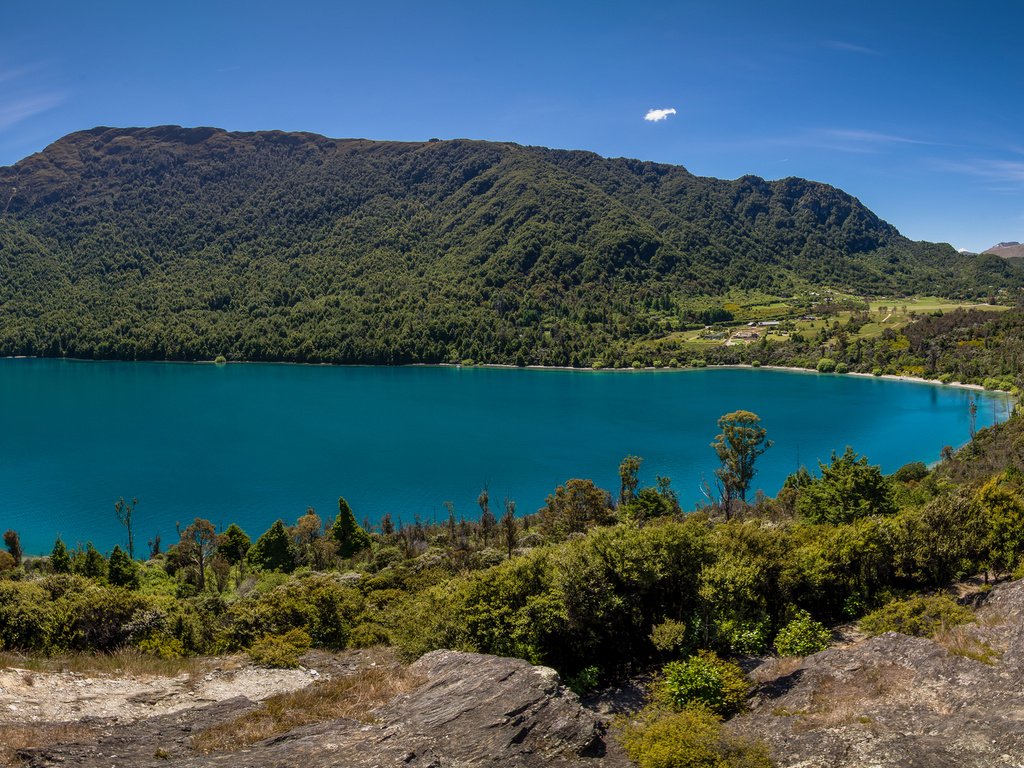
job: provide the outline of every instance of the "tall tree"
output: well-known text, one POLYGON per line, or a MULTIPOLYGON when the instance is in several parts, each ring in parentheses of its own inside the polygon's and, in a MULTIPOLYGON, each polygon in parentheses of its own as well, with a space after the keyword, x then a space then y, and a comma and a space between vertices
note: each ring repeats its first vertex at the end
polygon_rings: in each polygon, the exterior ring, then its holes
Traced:
POLYGON ((208 560, 215 552, 217 537, 213 524, 208 520, 195 518, 194 522, 185 529, 181 534, 178 546, 178 555, 182 562, 193 569, 196 587, 202 592, 206 590, 206 576, 205 571, 208 560))
POLYGON ((633 498, 637 487, 639 483, 638 474, 642 462, 642 458, 630 455, 624 458, 620 464, 619 469, 620 483, 619 506, 623 506, 629 503, 633 498))
POLYGON ((314 557, 313 553, 315 544, 323 535, 323 524, 321 518, 316 514, 314 509, 310 507, 303 516, 298 519, 292 531, 296 552, 300 564, 310 565, 314 557))
POLYGON ((78 551, 74 559, 74 570, 81 575, 91 579, 101 580, 106 576, 106 561, 101 553, 93 546, 92 542, 87 542, 86 547, 84 551, 78 551))
POLYGON ((139 576, 136 563, 116 544, 108 561, 108 580, 111 585, 123 587, 129 589, 137 589, 139 585, 139 576))
POLYGON ((723 508, 727 517, 731 516, 733 501, 737 499, 745 504, 747 490, 756 471, 755 460, 773 444, 771 440, 766 440, 766 430, 761 426, 759 417, 750 411, 739 410, 722 415, 717 422, 721 431, 712 444, 721 463, 715 474, 721 484, 723 508))
POLYGON ((20 541, 19 533, 9 528, 3 535, 3 539, 8 551, 13 559, 16 567, 20 566, 23 558, 23 550, 20 541))
POLYGON ((512 499, 505 498, 505 511, 500 524, 502 537, 510 559, 518 542, 518 524, 515 516, 516 504, 512 499))
POLYGON ((820 478, 815 478, 798 486, 799 494, 796 505, 798 514, 806 520, 816 523, 846 523, 871 515, 886 515, 894 513, 896 509, 891 481, 883 475, 879 466, 869 464, 867 457, 859 456, 849 445, 840 457, 833 451, 829 465, 819 462, 820 478))
POLYGON ((228 564, 237 565, 243 562, 251 546, 250 538, 237 524, 233 523, 217 538, 217 552, 226 558, 228 564))
POLYGON ((478 497, 478 504, 481 510, 480 525, 480 530, 484 545, 487 545, 497 526, 497 521, 489 506, 489 492, 485 485, 478 497))
POLYGON ((253 544, 248 553, 249 562, 265 570, 274 570, 290 573, 296 567, 296 555, 293 542, 284 525, 283 521, 279 519, 253 544))
POLYGON ((55 542, 50 558, 50 564, 51 568, 54 573, 71 573, 71 559, 68 553, 66 546, 59 536, 55 542))
POLYGON ((584 532, 590 526, 603 524, 610 521, 610 498, 608 493, 595 485, 592 480, 570 479, 562 486, 557 487, 555 493, 548 496, 545 507, 540 510, 540 522, 543 533, 552 541, 560 541, 570 534, 584 532))
POLYGON ((339 513, 331 528, 331 537, 338 543, 338 554, 343 558, 350 558, 355 554, 371 546, 371 539, 368 533, 357 523, 351 508, 343 497, 339 497, 339 513))
POLYGON ((132 498, 131 502, 126 502, 122 496, 115 504, 115 513, 118 520, 126 529, 127 534, 128 557, 134 561, 134 538, 133 517, 136 506, 138 502, 137 498, 132 498))

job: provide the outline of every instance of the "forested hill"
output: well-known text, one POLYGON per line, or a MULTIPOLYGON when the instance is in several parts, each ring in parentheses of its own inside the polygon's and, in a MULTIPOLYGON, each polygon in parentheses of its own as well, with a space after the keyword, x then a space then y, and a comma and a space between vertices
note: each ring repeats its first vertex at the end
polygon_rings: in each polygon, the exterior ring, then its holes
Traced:
POLYGON ((211 128, 171 127, 139 129, 98 128, 70 135, 11 167, 0 168, 0 353, 88 357, 206 359, 223 354, 233 358, 388 363, 461 359, 584 365, 629 341, 657 336, 675 323, 694 320, 691 298, 739 289, 786 295, 820 285, 866 295, 923 292, 970 297, 1021 284, 1022 268, 991 255, 959 255, 950 246, 909 241, 852 197, 830 186, 794 178, 769 183, 755 176, 728 181, 697 177, 680 167, 574 152, 468 140, 405 143, 331 139, 307 133, 231 133, 211 128))

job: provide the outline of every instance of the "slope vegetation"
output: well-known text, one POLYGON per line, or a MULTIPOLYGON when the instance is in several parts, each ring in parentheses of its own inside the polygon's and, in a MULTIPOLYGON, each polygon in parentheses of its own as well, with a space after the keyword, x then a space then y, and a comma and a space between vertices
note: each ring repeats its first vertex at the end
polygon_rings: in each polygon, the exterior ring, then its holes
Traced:
POLYGON ((771 183, 751 176, 732 181, 696 177, 680 167, 575 152, 464 140, 403 143, 332 139, 305 133, 240 133, 169 126, 143 129, 98 128, 70 135, 12 167, 0 168, 0 319, 0 353, 139 359, 202 359, 221 354, 240 359, 391 363, 461 360, 586 365, 624 343, 658 336, 698 319, 686 300, 739 289, 786 296, 822 284, 861 294, 923 291, 972 296, 1021 284, 1021 269, 995 256, 963 256, 947 246, 909 241, 845 192, 794 177, 771 183))

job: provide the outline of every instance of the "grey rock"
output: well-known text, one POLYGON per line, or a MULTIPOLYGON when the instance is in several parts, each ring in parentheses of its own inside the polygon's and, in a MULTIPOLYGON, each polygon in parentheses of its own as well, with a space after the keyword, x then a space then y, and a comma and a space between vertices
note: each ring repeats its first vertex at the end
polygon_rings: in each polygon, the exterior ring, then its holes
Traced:
POLYGON ((200 755, 187 751, 189 737, 211 724, 252 709, 247 699, 222 703, 216 711, 200 707, 185 716, 157 718, 125 728, 111 730, 109 736, 87 745, 61 745, 25 753, 28 766, 159 766, 257 768, 300 768, 408 766, 412 768, 462 768, 496 766, 512 768, 579 768, 629 765, 617 746, 606 741, 600 716, 582 706, 576 695, 562 686, 555 671, 515 659, 437 650, 415 662, 411 670, 423 676, 425 682, 408 693, 400 695, 381 708, 373 725, 342 719, 299 728, 235 752, 200 755), (163 757, 154 756, 158 747, 163 757))
POLYGON ((770 660, 754 673, 762 682, 754 698, 752 711, 731 721, 728 727, 739 734, 767 741, 780 768, 986 768, 1024 765, 1024 584, 1020 580, 995 587, 978 610, 978 624, 957 628, 945 643, 891 633, 809 656, 796 666, 785 660, 770 660), (966 649, 975 656, 989 648, 995 653, 988 663, 946 649, 966 649))

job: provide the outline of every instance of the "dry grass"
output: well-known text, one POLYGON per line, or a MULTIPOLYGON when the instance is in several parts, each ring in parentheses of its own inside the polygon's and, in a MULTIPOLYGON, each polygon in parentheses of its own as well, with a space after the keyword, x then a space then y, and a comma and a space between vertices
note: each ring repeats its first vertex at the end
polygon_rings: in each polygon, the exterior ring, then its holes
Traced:
POLYGON ((11 667, 38 672, 70 672, 86 675, 111 675, 141 677, 175 677, 185 674, 193 677, 206 665, 206 660, 195 658, 165 658, 143 653, 135 649, 123 649, 107 654, 89 654, 83 653, 52 657, 7 653, 0 653, 0 668, 11 667))
POLYGON ((369 723, 374 721, 373 711, 399 694, 410 690, 422 683, 422 679, 400 667, 391 665, 366 668, 354 674, 314 683, 298 691, 276 695, 265 700, 259 708, 232 721, 206 730, 193 737, 192 747, 202 753, 236 750, 304 725, 340 718, 349 718, 369 723))
POLYGON ((792 657, 782 657, 770 660, 760 665, 752 671, 750 676, 756 683, 763 684, 789 676, 801 668, 805 657, 797 656, 792 657))
POLYGON ((821 682, 811 696, 809 709, 794 714, 801 715, 799 727, 795 729, 800 731, 841 726, 854 723, 869 724, 873 721, 864 712, 865 704, 884 698, 908 689, 911 678, 910 671, 902 667, 888 665, 881 667, 872 667, 860 670, 848 679, 842 681, 830 676, 821 682))
POLYGON ((8 724, 0 723, 0 766, 15 766, 23 762, 18 756, 18 751, 60 743, 79 741, 88 738, 91 732, 87 727, 72 723, 30 724, 8 724))
POLYGON ((959 626, 937 633, 933 638, 935 642, 952 654, 962 656, 987 665, 993 665, 998 661, 1002 654, 988 643, 978 638, 970 626, 959 626))

